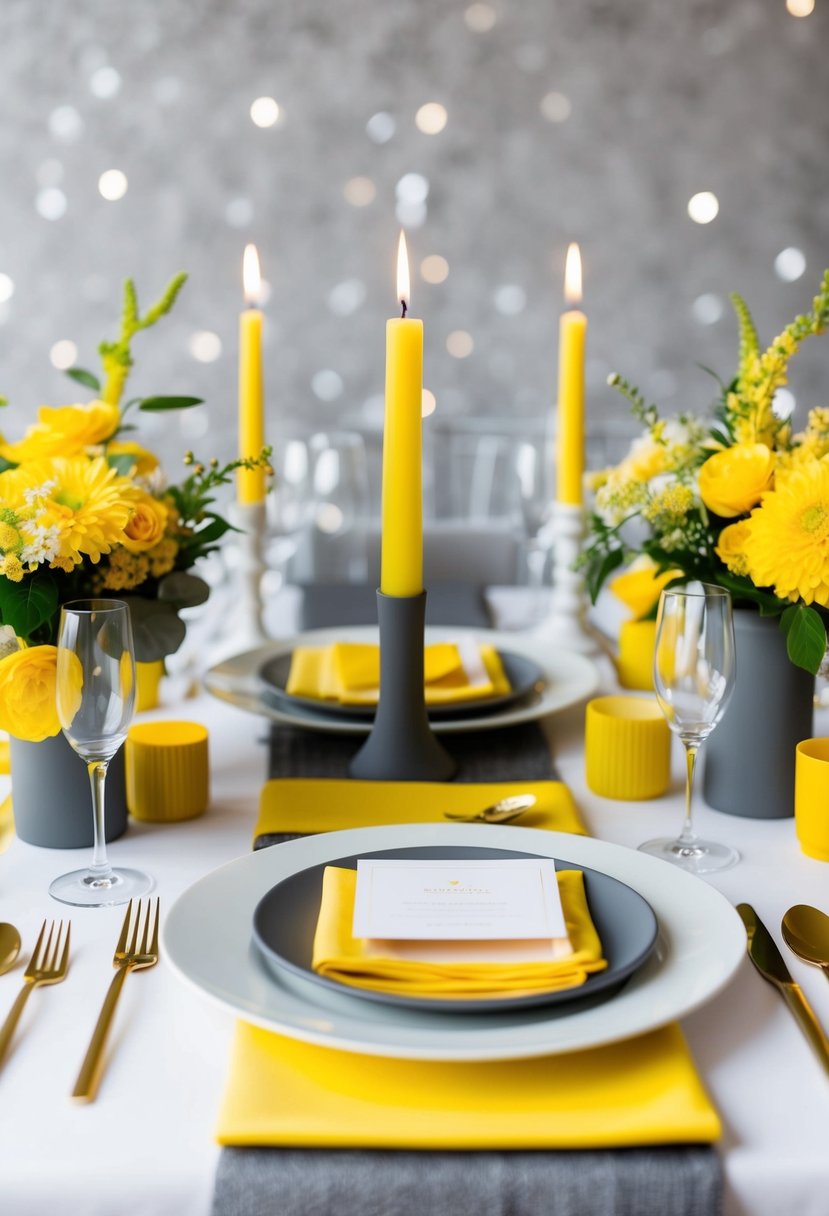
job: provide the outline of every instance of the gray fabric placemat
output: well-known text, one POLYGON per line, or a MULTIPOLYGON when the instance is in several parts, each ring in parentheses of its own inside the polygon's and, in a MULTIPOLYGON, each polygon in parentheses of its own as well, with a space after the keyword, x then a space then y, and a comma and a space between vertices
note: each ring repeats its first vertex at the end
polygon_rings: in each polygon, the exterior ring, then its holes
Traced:
MULTIPOLYGON (((722 1207, 722 1171, 718 1154, 709 1146, 690 1145, 671 1148, 564 1151, 413 1152, 401 1150, 272 1149, 223 1148, 218 1164, 211 1216, 425 1216, 456 1216, 459 1211, 485 1216, 718 1216, 722 1207)), ((547 737, 535 723, 500 730, 443 736, 443 740, 459 763, 458 780, 475 781, 548 779, 556 776, 547 737)), ((270 738, 269 775, 342 777, 362 739, 273 726, 270 738)), ((266 835, 256 839, 256 849, 280 844, 288 835, 266 835)), ((336 611, 336 595, 327 604, 336 611)))
POLYGON ((710 1147, 691 1147, 604 1151, 528 1152, 430 1152, 292 1149, 223 1149, 217 1175, 211 1216, 457 1216, 461 1213, 477 1216, 716 1216, 722 1208, 722 1181, 717 1159, 710 1147))
MULTIPOLYGON (((534 722, 486 732, 486 742, 482 746, 482 734, 473 732, 444 735, 441 740, 459 764, 456 780, 472 782, 549 780, 557 778, 548 741, 542 730, 534 722)), ((268 773, 272 777, 293 777, 310 776, 326 778, 347 777, 349 762, 362 743, 362 737, 331 735, 275 725, 271 729, 268 773)), ((254 849, 269 847, 291 837, 279 834, 264 834, 256 838, 254 849)))

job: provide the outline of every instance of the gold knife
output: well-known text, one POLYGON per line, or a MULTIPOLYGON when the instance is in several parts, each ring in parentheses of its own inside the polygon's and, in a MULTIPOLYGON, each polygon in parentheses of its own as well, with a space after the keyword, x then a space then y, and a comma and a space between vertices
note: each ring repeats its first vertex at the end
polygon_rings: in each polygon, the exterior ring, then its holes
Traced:
POLYGON ((825 1070, 829 1074, 829 1040, 798 984, 793 979, 777 946, 766 927, 750 904, 740 903, 736 909, 746 928, 748 954, 756 969, 768 982, 777 987, 825 1070))

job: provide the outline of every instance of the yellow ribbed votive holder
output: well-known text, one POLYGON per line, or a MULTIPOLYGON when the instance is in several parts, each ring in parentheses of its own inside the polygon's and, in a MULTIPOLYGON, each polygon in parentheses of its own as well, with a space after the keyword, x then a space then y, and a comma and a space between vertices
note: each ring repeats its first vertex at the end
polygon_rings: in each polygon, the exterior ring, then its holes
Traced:
POLYGON ((586 779, 590 791, 604 797, 622 800, 643 800, 657 797, 666 791, 670 782, 670 731, 657 703, 646 698, 622 696, 608 696, 591 700, 586 707, 585 729, 586 779))
POLYGON ((137 820, 158 822, 174 822, 197 817, 206 811, 209 799, 208 731, 202 724, 186 721, 155 721, 133 725, 128 734, 126 744, 126 781, 128 810, 137 820))
POLYGON ((795 824, 797 836, 802 852, 808 856, 823 861, 829 861, 829 738, 812 738, 800 742, 796 748, 795 781, 795 824))
POLYGON ((656 622, 649 620, 624 621, 620 628, 617 667, 619 683, 626 688, 645 691, 652 691, 654 687, 653 672, 656 626, 656 622))

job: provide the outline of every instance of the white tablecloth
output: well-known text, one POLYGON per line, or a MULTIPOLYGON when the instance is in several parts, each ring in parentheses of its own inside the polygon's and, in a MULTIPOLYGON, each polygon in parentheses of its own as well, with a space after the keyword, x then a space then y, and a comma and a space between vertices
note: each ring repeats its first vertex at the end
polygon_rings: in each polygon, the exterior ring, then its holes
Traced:
MULTIPOLYGON (((72 910, 73 955, 70 973, 63 985, 33 992, 0 1079, 0 1211, 6 1216, 40 1216, 57 1211, 104 1216, 207 1216, 218 1149, 211 1138, 227 1063, 232 1019, 175 978, 164 964, 129 978, 123 992, 99 1097, 92 1106, 73 1106, 68 1096, 111 974, 110 963, 124 909, 72 910)), ((829 1083, 783 1003, 746 961, 732 984, 710 1004, 685 1020, 684 1027, 702 1074, 723 1117, 728 1216, 825 1216, 829 1209, 829 1083)), ((206 723, 211 733, 212 801, 206 817, 178 825, 131 825, 128 835, 111 846, 112 859, 151 871, 164 911, 197 878, 249 850, 259 788, 266 775, 265 722, 203 696, 178 707, 167 706, 154 716, 183 716, 206 723)), ((698 830, 739 846, 744 858, 738 868, 711 880, 732 902, 751 901, 778 940, 781 915, 794 902, 812 902, 829 910, 829 867, 799 853, 791 819, 766 822, 735 818, 707 810, 699 801, 698 830)), ((681 754, 674 755, 674 787, 669 797, 642 804, 613 802, 590 795, 583 780, 583 706, 556 715, 549 724, 557 762, 595 836, 628 845, 678 829, 682 815, 681 754)), ((48 882, 59 872, 86 863, 87 851, 51 851, 16 842, 0 858, 0 918, 20 927, 27 956, 43 919, 66 911, 47 897, 48 882)), ((823 974, 788 955, 791 968, 827 1027, 829 1023, 829 987, 823 974)), ((0 979, 0 1018, 12 1002, 21 980, 23 965, 0 979)))

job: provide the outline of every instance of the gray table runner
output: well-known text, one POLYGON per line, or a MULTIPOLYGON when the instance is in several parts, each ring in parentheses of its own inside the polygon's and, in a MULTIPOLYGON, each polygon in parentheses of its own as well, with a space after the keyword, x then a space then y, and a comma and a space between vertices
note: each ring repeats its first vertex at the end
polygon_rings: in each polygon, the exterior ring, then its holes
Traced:
MULTIPOLYGON (((717 1216, 722 1207, 722 1172, 718 1155, 711 1147, 691 1145, 673 1148, 561 1151, 415 1152, 399 1150, 270 1149, 223 1148, 217 1170, 211 1216, 456 1216, 459 1211, 485 1216, 717 1216)), ((496 731, 445 736, 445 741, 459 763, 459 780, 471 781, 548 778, 555 775, 547 741, 539 726, 528 724, 496 731)), ((271 731, 269 772, 271 776, 343 776, 360 740, 275 726, 271 731)), ((277 845, 289 836, 269 835, 258 838, 256 848, 277 845)), ((336 595, 329 591, 325 599, 336 623, 336 595)))

